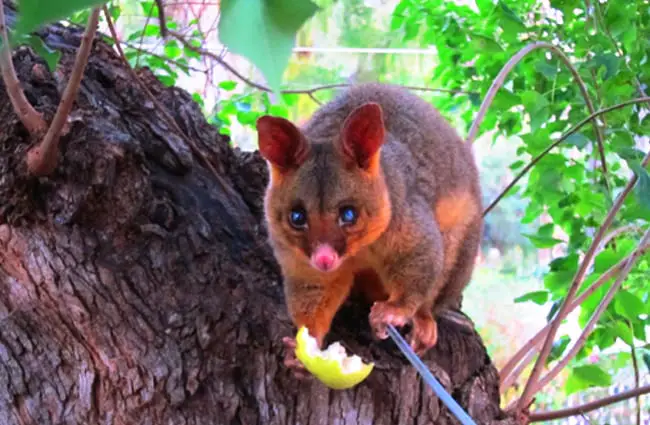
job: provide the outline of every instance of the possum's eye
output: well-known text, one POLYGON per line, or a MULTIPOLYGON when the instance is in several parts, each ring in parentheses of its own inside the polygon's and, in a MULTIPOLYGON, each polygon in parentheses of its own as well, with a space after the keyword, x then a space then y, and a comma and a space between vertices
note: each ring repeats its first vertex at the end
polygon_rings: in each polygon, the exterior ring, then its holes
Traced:
POLYGON ((339 209, 339 225, 342 226, 352 225, 356 223, 358 215, 357 210, 350 206, 346 206, 339 209))
POLYGON ((301 230, 307 227, 307 214, 305 210, 300 207, 294 207, 289 214, 289 221, 290 225, 296 229, 301 230))

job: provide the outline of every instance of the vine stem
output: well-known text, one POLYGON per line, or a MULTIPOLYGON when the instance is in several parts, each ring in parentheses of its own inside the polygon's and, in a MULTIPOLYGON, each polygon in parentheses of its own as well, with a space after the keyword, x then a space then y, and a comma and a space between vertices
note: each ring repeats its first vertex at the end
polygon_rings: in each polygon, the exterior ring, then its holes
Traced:
MULTIPOLYGON (((507 76, 514 67, 525 57, 533 51, 539 49, 546 49, 558 56, 571 72, 578 85, 592 119, 594 119, 595 109, 592 102, 584 82, 578 72, 569 59, 557 46, 544 42, 535 42, 525 46, 511 58, 501 70, 497 76, 493 81, 474 121, 469 131, 466 142, 471 143, 475 140, 480 126, 498 91, 503 85, 507 76)), ((594 129, 604 177, 605 185, 609 191, 609 186, 607 182, 607 168, 604 149, 604 142, 602 134, 597 122, 595 122, 594 129)))
POLYGON ((522 170, 490 204, 483 212, 483 216, 487 215, 507 193, 511 188, 515 186, 524 175, 547 154, 554 148, 566 140, 570 136, 575 133, 595 118, 599 116, 607 113, 630 105, 650 102, 650 97, 640 97, 642 98, 632 99, 610 107, 605 108, 595 112, 583 120, 564 134, 557 140, 549 145, 546 149, 534 158, 522 170))
POLYGON ((537 422, 548 421, 583 414, 600 408, 609 405, 635 397, 650 393, 650 385, 637 388, 606 397, 602 399, 593 401, 582 405, 556 411, 540 412, 532 412, 529 417, 529 422, 537 422))
MULTIPOLYGON (((597 232, 574 278, 567 294, 557 314, 556 320, 553 321, 547 335, 539 355, 517 405, 517 410, 522 411, 531 403, 535 393, 539 389, 539 385, 538 381, 541 374, 551 349, 553 341, 561 322, 566 316, 570 305, 577 291, 585 276, 587 270, 587 266, 591 263, 595 254, 596 250, 618 211, 638 180, 638 176, 634 173, 621 193, 619 194, 607 215, 602 225, 597 232)), ((642 162, 644 168, 650 160, 650 151, 648 151, 645 156, 642 162)))
POLYGON ((0 66, 2 73, 2 78, 14 111, 18 116, 20 120, 30 134, 30 135, 38 137, 45 132, 47 125, 42 116, 42 114, 36 111, 24 94, 13 64, 11 47, 9 41, 4 12, 4 2, 0 0, 0 36, 2 41, 2 45, 0 55, 0 66))
POLYGON ((98 23, 100 8, 94 8, 89 17, 86 29, 82 37, 81 42, 69 79, 54 117, 42 141, 27 152, 27 168, 31 175, 38 176, 49 175, 56 166, 58 158, 58 147, 61 132, 66 122, 76 97, 92 47, 98 23))
MULTIPOLYGON (((501 394, 510 387, 516 378, 520 375, 524 368, 532 359, 535 354, 535 348, 542 342, 547 333, 552 323, 549 323, 530 339, 510 359, 506 364, 499 372, 501 379, 500 388, 501 394), (519 364, 521 366, 516 369, 514 368, 519 364)), ((629 258, 634 255, 642 255, 650 248, 650 244, 646 244, 641 246, 606 271, 579 296, 570 305, 567 311, 567 314, 571 313, 574 309, 580 305, 599 288, 617 275, 624 266, 629 258)))

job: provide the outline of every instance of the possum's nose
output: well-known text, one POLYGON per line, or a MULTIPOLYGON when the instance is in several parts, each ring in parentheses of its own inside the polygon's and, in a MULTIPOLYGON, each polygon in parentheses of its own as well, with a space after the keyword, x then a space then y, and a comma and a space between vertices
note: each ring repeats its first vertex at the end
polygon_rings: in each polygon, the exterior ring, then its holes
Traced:
POLYGON ((335 250, 331 246, 327 244, 323 244, 318 246, 314 251, 311 256, 311 263, 313 267, 321 271, 325 272, 333 270, 338 267, 339 263, 339 257, 335 250))

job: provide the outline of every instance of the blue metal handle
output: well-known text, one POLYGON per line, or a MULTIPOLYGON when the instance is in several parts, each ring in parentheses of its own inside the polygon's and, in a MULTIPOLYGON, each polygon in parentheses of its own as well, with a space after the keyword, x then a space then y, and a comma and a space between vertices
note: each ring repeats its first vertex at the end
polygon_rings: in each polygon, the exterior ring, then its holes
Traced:
POLYGON ((401 351, 421 375, 425 381, 442 401, 463 425, 477 425, 471 418, 443 387, 431 373, 424 363, 419 358, 397 330, 392 325, 388 325, 388 333, 401 351))

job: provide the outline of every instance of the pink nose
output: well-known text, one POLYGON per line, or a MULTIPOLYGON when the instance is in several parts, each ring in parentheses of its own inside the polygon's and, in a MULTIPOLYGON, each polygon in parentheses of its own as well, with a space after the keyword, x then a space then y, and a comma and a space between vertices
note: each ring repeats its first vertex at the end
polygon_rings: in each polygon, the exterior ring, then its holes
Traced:
POLYGON ((319 245, 312 254, 311 259, 312 265, 316 268, 322 271, 328 271, 333 269, 336 267, 338 260, 338 256, 335 250, 331 246, 327 245, 319 245))

